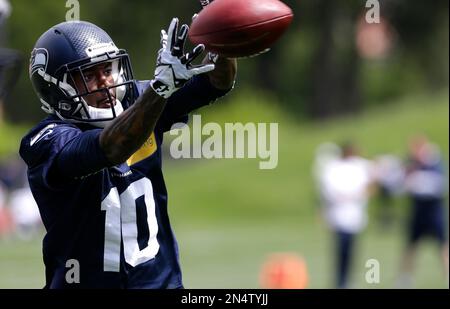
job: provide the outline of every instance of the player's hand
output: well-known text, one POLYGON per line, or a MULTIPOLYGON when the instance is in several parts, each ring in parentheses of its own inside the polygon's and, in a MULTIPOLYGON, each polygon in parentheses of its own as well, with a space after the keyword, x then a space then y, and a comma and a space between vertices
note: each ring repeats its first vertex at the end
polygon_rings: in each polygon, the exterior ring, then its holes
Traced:
POLYGON ((202 44, 197 45, 191 52, 184 54, 184 48, 189 28, 186 24, 182 25, 178 34, 178 28, 179 22, 177 18, 173 18, 169 27, 168 32, 161 30, 161 42, 162 48, 159 50, 155 72, 155 78, 150 82, 151 86, 157 94, 165 98, 168 98, 194 76, 200 74, 209 72, 215 69, 214 64, 192 65, 192 62, 205 50, 205 46, 202 44))

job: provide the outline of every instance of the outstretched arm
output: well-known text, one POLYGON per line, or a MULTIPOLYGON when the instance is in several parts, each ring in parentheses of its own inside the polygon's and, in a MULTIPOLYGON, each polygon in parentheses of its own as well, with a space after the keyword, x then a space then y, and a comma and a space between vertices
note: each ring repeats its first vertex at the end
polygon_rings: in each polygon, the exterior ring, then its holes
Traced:
POLYGON ((214 69, 214 64, 208 64, 192 67, 190 63, 204 51, 204 45, 198 45, 192 52, 185 54, 183 51, 188 29, 187 25, 183 25, 178 35, 178 19, 174 18, 171 23, 168 33, 163 30, 161 33, 161 41, 162 47, 158 54, 157 66, 155 72, 155 78, 152 80, 151 85, 137 100, 134 104, 103 130, 99 138, 101 147, 110 163, 114 165, 125 162, 132 154, 138 150, 150 135, 154 128, 165 106, 167 100, 174 92, 180 88, 195 75, 206 73, 214 69))
POLYGON ((211 63, 215 63, 215 69, 207 74, 212 85, 216 88, 222 90, 228 90, 232 88, 237 74, 237 60, 233 58, 226 58, 214 55, 210 53, 203 61, 204 64, 211 63), (217 59, 212 59, 215 57, 217 59))
POLYGON ((137 151, 150 135, 153 130, 158 119, 166 103, 166 99, 160 96, 150 87, 136 100, 136 101, 130 108, 126 110, 113 122, 103 130, 100 136, 100 145, 104 152, 106 157, 111 164, 116 165, 125 162, 133 153, 137 151))

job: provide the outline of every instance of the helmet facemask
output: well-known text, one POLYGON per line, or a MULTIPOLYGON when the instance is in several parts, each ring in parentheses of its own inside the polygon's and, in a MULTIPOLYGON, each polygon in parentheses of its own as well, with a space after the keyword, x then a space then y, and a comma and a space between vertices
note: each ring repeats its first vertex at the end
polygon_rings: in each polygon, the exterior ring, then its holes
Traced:
POLYGON ((122 113, 135 100, 133 77, 128 55, 120 51, 116 55, 108 53, 92 58, 85 59, 63 66, 56 75, 61 77, 58 79, 56 84, 59 89, 64 95, 64 99, 57 102, 57 106, 54 107, 54 113, 60 118, 71 122, 80 123, 89 123, 98 127, 102 127, 122 113), (100 68, 108 72, 109 78, 108 84, 103 87, 91 90, 90 79, 88 75, 95 68, 100 68), (99 104, 99 99, 103 100, 100 107, 99 104))

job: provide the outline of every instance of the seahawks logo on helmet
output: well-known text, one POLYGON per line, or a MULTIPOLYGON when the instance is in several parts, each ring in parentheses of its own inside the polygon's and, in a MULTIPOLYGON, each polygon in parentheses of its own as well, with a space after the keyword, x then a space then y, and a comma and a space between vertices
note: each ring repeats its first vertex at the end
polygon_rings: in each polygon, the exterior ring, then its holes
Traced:
POLYGON ((46 49, 42 48, 38 48, 33 50, 31 54, 30 67, 30 76, 34 74, 37 71, 42 68, 45 72, 46 71, 48 62, 48 52, 46 49))

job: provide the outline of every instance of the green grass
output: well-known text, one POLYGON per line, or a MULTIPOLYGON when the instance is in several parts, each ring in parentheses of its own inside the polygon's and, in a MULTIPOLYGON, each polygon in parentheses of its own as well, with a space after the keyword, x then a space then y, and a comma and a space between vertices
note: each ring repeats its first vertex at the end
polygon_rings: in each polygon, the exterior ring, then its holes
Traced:
POLYGON ((32 241, 23 241, 15 239, 0 240, 0 288, 42 288, 45 284, 45 272, 42 260, 41 250, 42 252, 40 235, 37 235, 32 241))
MULTIPOLYGON (((340 141, 350 138, 355 139, 368 157, 387 152, 405 155, 408 137, 417 132, 425 132, 440 146, 448 166, 448 90, 433 96, 416 96, 405 99, 395 105, 380 107, 362 114, 337 119, 321 123, 298 122, 275 107, 277 102, 267 103, 271 99, 264 96, 237 92, 216 107, 202 111, 203 123, 217 119, 221 122, 279 122, 279 166, 273 170, 258 170, 258 159, 222 160, 166 160, 164 164, 165 175, 169 194, 169 210, 174 230, 178 238, 185 285, 189 288, 257 288, 260 268, 266 257, 273 252, 293 252, 303 256, 307 264, 310 278, 309 288, 333 288, 333 240, 331 234, 319 218, 317 201, 311 171, 315 148, 321 143, 327 141, 340 141)), ((375 202, 370 205, 371 220, 368 229, 359 236, 356 257, 353 264, 352 287, 361 288, 390 288, 394 286, 404 242, 404 215, 408 207, 401 198, 395 205, 396 222, 390 230, 380 230, 376 220, 377 206, 375 202), (380 262, 381 283, 376 286, 365 283, 365 261, 374 258, 380 262)), ((40 245, 41 239, 38 237, 30 243, 0 240, 0 288, 43 287, 44 277, 40 245)), ((420 247, 415 275, 415 288, 444 288, 449 287, 442 272, 436 245, 425 241, 420 247)))
MULTIPOLYGON (((257 223, 221 224, 215 224, 213 228, 208 225, 177 229, 181 252, 181 256, 185 285, 191 288, 260 288, 258 281, 261 266, 268 255, 274 252, 293 252, 302 256, 307 264, 309 275, 309 288, 332 288, 334 278, 332 242, 332 237, 323 225, 314 222, 304 224, 292 219, 277 219, 270 221, 257 223)), ((357 288, 394 288, 398 271, 399 259, 403 242, 401 231, 397 228, 391 230, 386 233, 382 233, 375 228, 370 228, 357 239, 357 252, 353 265, 353 270, 351 286, 357 288), (365 264, 368 259, 377 259, 380 263, 380 284, 369 284, 365 282, 366 269, 365 264)), ((429 243, 423 243, 417 259, 416 281, 415 288, 446 288, 445 277, 441 269, 438 251, 429 243)))

